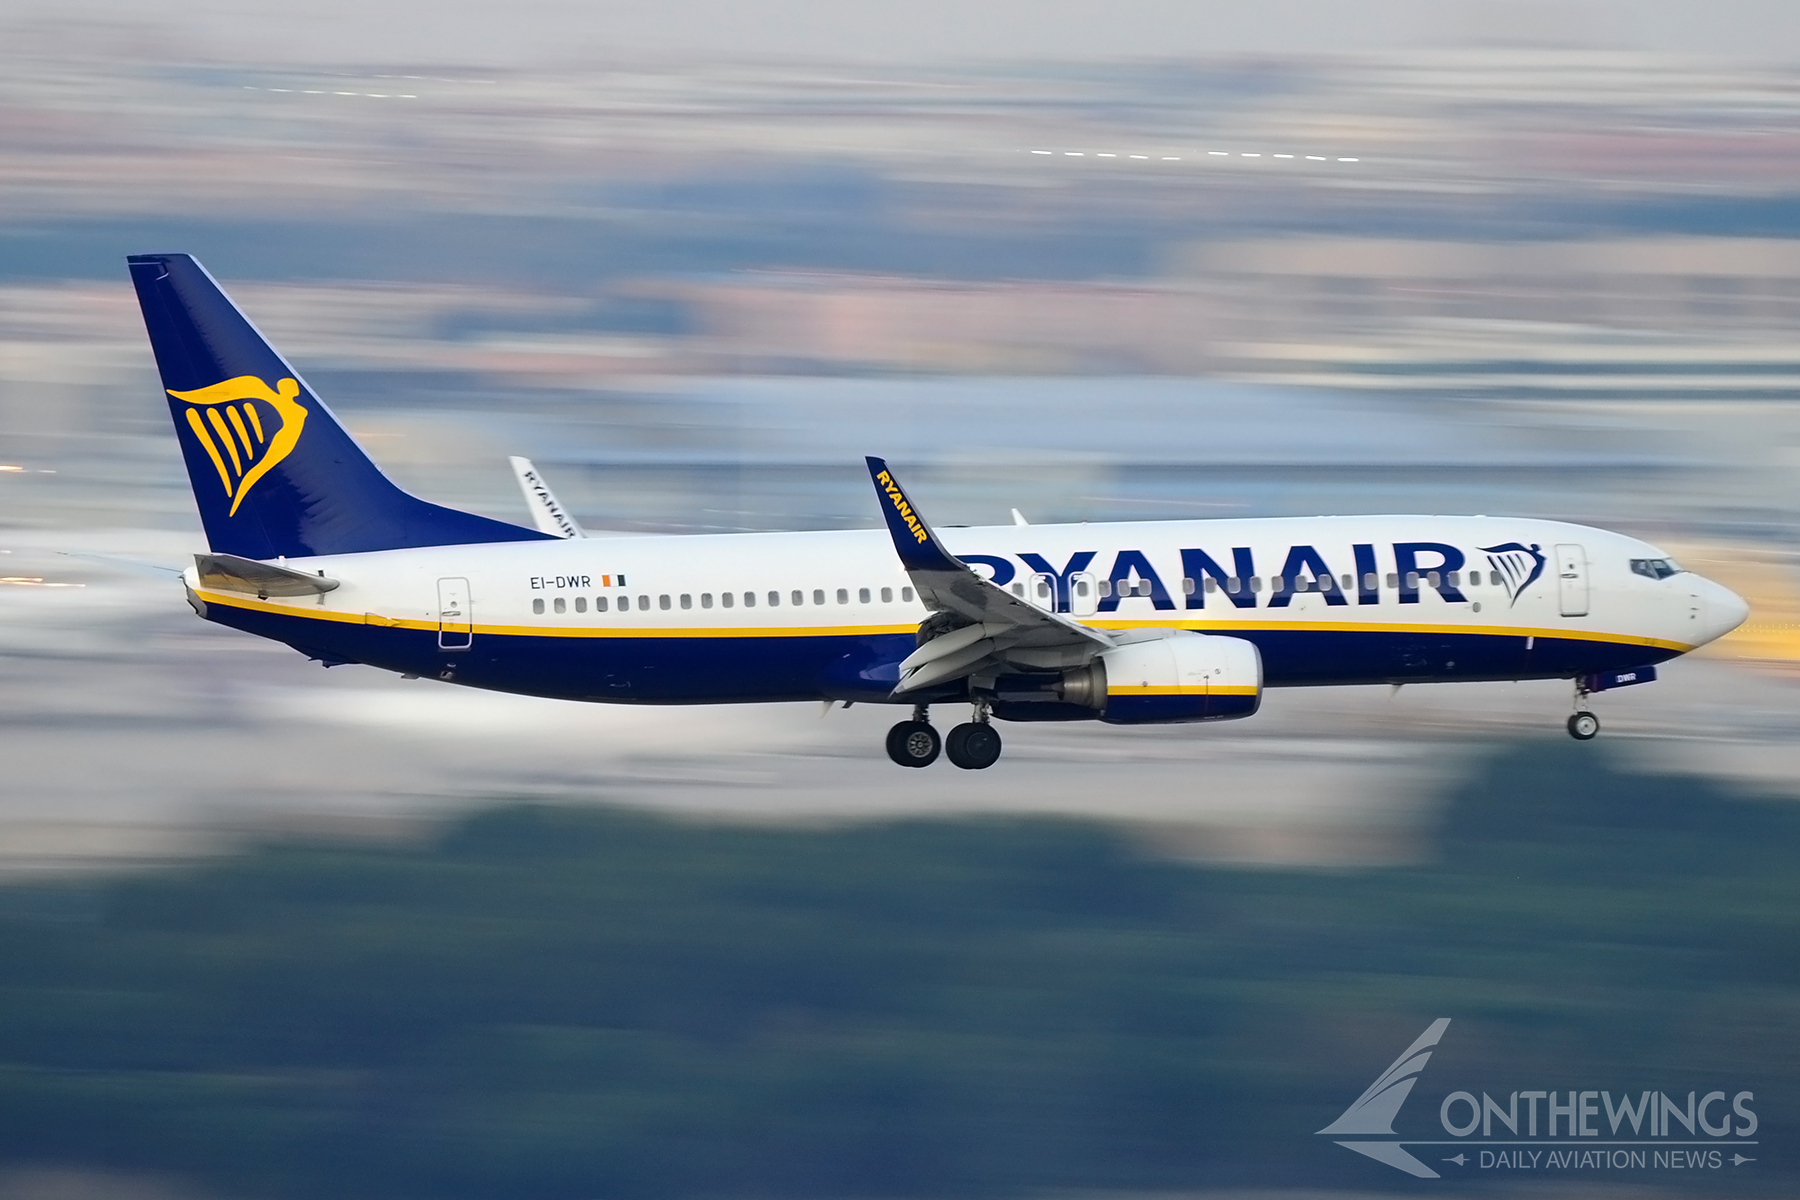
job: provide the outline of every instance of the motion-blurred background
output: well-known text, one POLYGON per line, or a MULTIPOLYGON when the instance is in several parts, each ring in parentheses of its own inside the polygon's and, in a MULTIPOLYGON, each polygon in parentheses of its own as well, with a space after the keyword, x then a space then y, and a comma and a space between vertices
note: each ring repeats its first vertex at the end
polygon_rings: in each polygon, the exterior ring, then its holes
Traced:
MULTIPOLYGON (((1311 1138, 1433 1016, 1452 1015, 1467 1073, 1506 1088, 1761 1078, 1765 1138, 1793 1130, 1796 896, 1800 485, 1800 11, 1771 3, 1264 4, 1241 14, 1163 3, 509 5, 180 3, 161 10, 101 1, 0 8, 0 877, 7 1021, 0 1031, 0 1191, 206 1194, 938 1195, 1309 1186, 1388 1188, 1404 1177, 1311 1138), (1328 513, 1507 512, 1597 523, 1643 536, 1751 598, 1751 623, 1656 684, 1602 697, 1603 741, 1565 750, 1563 684, 1273 694, 1252 723, 1168 732, 1012 727, 1000 768, 907 776, 881 756, 879 709, 592 710, 338 669, 197 622, 157 571, 204 547, 121 258, 158 249, 195 252, 402 483, 432 499, 523 521, 506 455, 530 455, 587 528, 629 534, 874 525, 861 454, 902 463, 939 524, 1328 513)), ((1706 1187, 1786 1180, 1776 1155, 1706 1187)))

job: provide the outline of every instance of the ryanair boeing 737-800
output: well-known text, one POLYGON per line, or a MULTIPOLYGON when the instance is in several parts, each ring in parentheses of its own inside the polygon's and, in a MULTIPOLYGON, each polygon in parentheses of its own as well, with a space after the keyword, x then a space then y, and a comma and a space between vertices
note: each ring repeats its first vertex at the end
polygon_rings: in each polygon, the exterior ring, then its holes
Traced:
POLYGON ((183 574, 189 603, 202 618, 285 643, 327 665, 354 663, 495 690, 595 702, 683 704, 817 700, 900 704, 912 710, 886 738, 894 762, 922 768, 944 752, 960 768, 990 767, 1002 746, 991 720, 1196 723, 1254 715, 1265 688, 1439 681, 1574 680, 1573 736, 1596 735, 1589 694, 1654 678, 1656 665, 1724 635, 1747 617, 1745 602, 1644 542, 1600 529, 1540 520, 1484 517, 1380 516, 996 526, 935 531, 889 465, 867 460, 884 530, 613 538, 582 536, 527 464, 517 463, 529 497, 553 514, 534 530, 428 503, 390 483, 307 385, 190 255, 134 255, 128 261, 210 548, 183 574), (940 704, 969 705, 970 718, 940 740, 928 711, 940 704))

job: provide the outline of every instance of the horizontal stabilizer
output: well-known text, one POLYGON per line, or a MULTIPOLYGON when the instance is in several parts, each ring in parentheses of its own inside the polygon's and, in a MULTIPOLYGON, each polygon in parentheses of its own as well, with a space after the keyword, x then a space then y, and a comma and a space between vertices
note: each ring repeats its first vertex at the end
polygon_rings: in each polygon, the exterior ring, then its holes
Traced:
POLYGON ((317 595, 337 589, 339 581, 289 568, 227 554, 195 554, 195 561, 202 587, 212 590, 234 592, 255 595, 259 598, 317 595))

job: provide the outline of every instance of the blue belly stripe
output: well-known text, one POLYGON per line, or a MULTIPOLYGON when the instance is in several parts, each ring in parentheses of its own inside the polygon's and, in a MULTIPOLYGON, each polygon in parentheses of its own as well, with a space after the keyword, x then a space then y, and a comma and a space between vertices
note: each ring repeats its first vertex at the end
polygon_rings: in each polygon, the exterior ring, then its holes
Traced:
MULTIPOLYGON (((886 700, 897 679, 897 665, 915 646, 911 633, 870 633, 686 637, 662 631, 657 636, 596 638, 477 632, 468 651, 440 650, 435 630, 316 619, 290 611, 212 604, 207 619, 292 646, 327 662, 354 662, 501 691, 588 701, 665 704, 794 701, 832 698, 870 702, 886 700)), ((1676 657, 1679 652, 1626 641, 1536 636, 1529 650, 1525 638, 1510 634, 1266 628, 1231 632, 1256 644, 1263 658, 1265 687, 1560 678, 1646 666, 1676 657)))

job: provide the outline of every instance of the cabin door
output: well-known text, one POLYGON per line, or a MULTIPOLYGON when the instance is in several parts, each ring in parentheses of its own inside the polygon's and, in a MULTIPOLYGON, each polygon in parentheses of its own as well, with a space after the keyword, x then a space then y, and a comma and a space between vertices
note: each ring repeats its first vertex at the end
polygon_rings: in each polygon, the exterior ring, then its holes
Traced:
POLYGON ((1589 591, 1588 570, 1584 547, 1574 544, 1560 544, 1555 547, 1558 576, 1558 586, 1561 614, 1568 617, 1585 616, 1589 611, 1589 591))
POLYGON ((439 619, 438 646, 444 650, 469 650, 472 644, 472 618, 469 582, 465 577, 438 579, 439 619))

